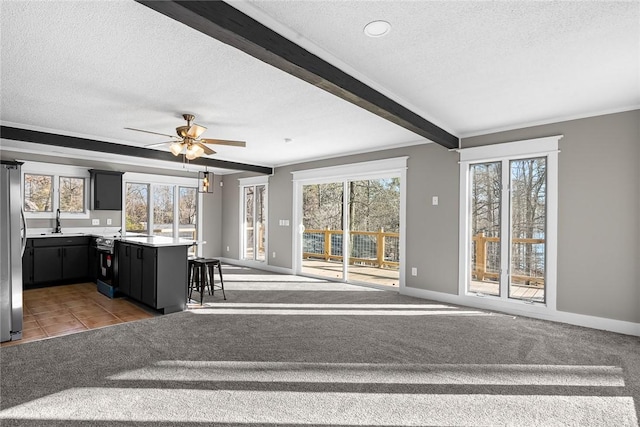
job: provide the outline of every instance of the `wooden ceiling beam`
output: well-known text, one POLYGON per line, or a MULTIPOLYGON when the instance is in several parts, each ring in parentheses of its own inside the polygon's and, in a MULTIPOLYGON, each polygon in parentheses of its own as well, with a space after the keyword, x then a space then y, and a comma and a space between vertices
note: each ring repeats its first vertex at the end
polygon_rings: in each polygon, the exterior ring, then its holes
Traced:
POLYGON ((177 1, 135 0, 152 9, 224 43, 234 47, 256 58, 318 87, 447 148, 459 148, 459 138, 453 135, 313 54, 294 43, 223 1, 177 1))
MULTIPOLYGON (((4 139, 35 143, 61 147, 133 157, 183 163, 182 156, 175 156, 169 152, 140 147, 57 134, 5 126, 0 126, 0 137, 4 139)), ((272 174, 274 170, 270 167, 259 166, 203 157, 188 161, 190 164, 239 171, 257 172, 263 174, 272 174)))

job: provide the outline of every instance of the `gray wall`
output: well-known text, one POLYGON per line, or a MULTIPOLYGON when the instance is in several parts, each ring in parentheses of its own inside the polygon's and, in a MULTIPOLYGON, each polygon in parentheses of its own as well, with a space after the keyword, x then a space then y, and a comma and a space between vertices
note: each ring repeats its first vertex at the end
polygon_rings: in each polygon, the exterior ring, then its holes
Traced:
MULTIPOLYGON (((292 234, 295 230, 293 224, 293 185, 291 172, 301 170, 355 163, 404 156, 408 156, 407 187, 407 268, 417 267, 418 277, 406 276, 406 286, 457 294, 458 248, 458 155, 435 144, 424 144, 414 146, 299 164, 276 168, 274 175, 269 178, 268 229, 269 265, 292 269, 292 234), (431 206, 431 196, 439 196, 439 206, 431 206), (289 219, 291 226, 279 226, 279 219, 289 219), (276 251, 276 258, 271 257, 276 251)), ((224 176, 223 225, 223 247, 229 246, 231 251, 223 253, 225 257, 237 259, 239 251, 239 199, 238 178, 247 176, 238 174, 224 176)))
POLYGON ((220 185, 222 177, 214 174, 213 193, 206 193, 202 195, 202 201, 203 205, 202 214, 202 240, 206 242, 202 247, 204 257, 218 257, 222 256, 221 248, 222 234, 222 211, 223 189, 220 185))
MULTIPOLYGON (((89 210, 90 218, 80 219, 75 219, 61 218, 60 221, 63 233, 66 228, 94 228, 99 231, 100 231, 106 227, 111 228, 116 227, 120 228, 122 223, 122 216, 121 211, 89 210), (100 219, 100 226, 92 226, 92 219, 100 219), (107 219, 112 219, 112 225, 107 225, 107 219)), ((29 228, 48 228, 52 230, 55 228, 55 219, 39 219, 27 218, 27 224, 29 228)))
POLYGON ((640 110, 632 111, 546 125, 463 139, 462 148, 562 134, 559 158, 558 267, 557 310, 640 323, 640 110))
MULTIPOLYGON (((562 311, 640 323, 640 191, 640 110, 521 129, 463 139, 462 148, 562 134, 559 162, 559 212, 557 309, 562 311)), ((269 265, 292 268, 292 227, 278 226, 278 219, 292 219, 292 171, 346 164, 409 155, 407 179, 407 273, 413 266, 419 270, 417 278, 405 273, 406 286, 452 294, 458 294, 458 259, 459 177, 458 155, 434 144, 428 144, 306 163, 277 168, 269 180, 269 265), (439 195, 439 206, 431 206, 431 196, 439 195), (277 256, 274 260, 270 255, 275 251, 277 256)), ((237 179, 247 174, 224 176, 222 219, 222 255, 237 260, 239 251, 239 195, 237 179)))
MULTIPOLYGON (((221 256, 232 259, 240 259, 240 243, 239 238, 240 234, 239 202, 240 204, 239 187, 239 183, 238 179, 257 175, 246 172, 243 173, 224 175, 222 178, 223 183, 222 192, 222 219, 220 248, 221 256)), ((272 225, 271 218, 269 218, 269 229, 272 225)), ((271 212, 271 203, 269 202, 268 210, 271 212)), ((271 192, 271 187, 268 191, 271 192)))
MULTIPOLYGON (((45 163, 85 167, 88 169, 97 169, 140 173, 156 175, 167 175, 194 178, 196 173, 183 170, 181 162, 176 162, 176 166, 173 170, 109 162, 104 162, 68 157, 50 156, 41 154, 14 152, 9 150, 0 150, 0 158, 3 160, 15 160, 40 162, 45 163)), ((121 211, 89 210, 89 218, 81 219, 69 219, 62 218, 61 223, 62 229, 69 228, 93 228, 98 231, 102 231, 106 227, 116 227, 120 228, 122 225, 122 218, 121 211), (92 219, 100 219, 100 226, 92 226, 92 219), (113 224, 109 225, 106 224, 106 219, 111 219, 113 224)), ((29 228, 49 228, 53 230, 55 226, 55 219, 32 219, 27 219, 27 224, 29 228)), ((144 164, 144 158, 139 158, 140 162, 144 164)))

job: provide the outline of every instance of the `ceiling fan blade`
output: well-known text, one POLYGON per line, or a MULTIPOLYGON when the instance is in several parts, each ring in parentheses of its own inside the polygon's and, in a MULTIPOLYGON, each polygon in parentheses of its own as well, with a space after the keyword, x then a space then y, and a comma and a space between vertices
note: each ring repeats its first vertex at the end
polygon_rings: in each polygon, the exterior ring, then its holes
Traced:
POLYGON ((176 142, 177 141, 166 141, 165 142, 150 144, 144 146, 146 147, 158 147, 176 142))
POLYGON ((246 147, 246 142, 244 141, 225 140, 219 139, 201 139, 200 142, 211 144, 224 145, 239 147, 246 147))
POLYGON ((192 138, 193 139, 198 139, 207 129, 207 128, 196 124, 192 124, 189 128, 186 133, 188 137, 192 138))
POLYGON ((126 127, 124 129, 136 131, 146 133, 152 134, 169 137, 172 138, 177 138, 176 136, 150 131, 132 128, 126 127))
POLYGON ((194 144, 200 147, 204 150, 205 154, 209 155, 211 154, 215 154, 216 152, 208 147, 204 144, 200 142, 194 142, 194 144))

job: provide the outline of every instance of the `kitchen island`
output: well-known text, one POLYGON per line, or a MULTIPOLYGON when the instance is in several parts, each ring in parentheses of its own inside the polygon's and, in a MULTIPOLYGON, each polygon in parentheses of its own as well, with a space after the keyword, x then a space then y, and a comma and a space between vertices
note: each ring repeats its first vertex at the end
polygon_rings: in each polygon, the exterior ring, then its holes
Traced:
POLYGON ((193 240, 160 236, 125 236, 115 240, 115 260, 113 272, 113 281, 119 292, 162 312, 167 313, 181 311, 186 308, 188 277, 188 248, 194 244, 193 240))

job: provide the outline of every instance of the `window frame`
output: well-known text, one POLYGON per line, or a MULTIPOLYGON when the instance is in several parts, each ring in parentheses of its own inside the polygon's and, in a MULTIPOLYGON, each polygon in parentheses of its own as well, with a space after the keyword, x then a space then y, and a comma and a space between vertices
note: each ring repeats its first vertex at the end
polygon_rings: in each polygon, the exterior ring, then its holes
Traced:
MULTIPOLYGON (((126 184, 140 184, 149 185, 149 189, 147 210, 148 234, 152 235, 152 229, 154 222, 154 192, 156 187, 161 186, 173 186, 173 237, 179 236, 179 188, 194 188, 196 192, 196 241, 202 242, 202 221, 203 217, 202 212, 202 193, 198 192, 198 178, 193 178, 145 174, 128 172, 123 175, 123 189, 122 196, 123 200, 122 221, 125 227, 122 234, 127 235, 126 226, 126 184)), ((202 252, 202 245, 197 245, 196 256, 201 256, 202 252)))
MULTIPOLYGON (((407 184, 408 156, 390 158, 311 169, 291 171, 293 182, 293 225, 297 229, 292 235, 292 261, 293 271, 300 275, 304 275, 302 271, 302 233, 304 229, 302 212, 303 194, 303 186, 309 184, 320 184, 336 182, 343 182, 343 201, 345 196, 347 182, 353 180, 365 180, 394 177, 400 177, 400 224, 399 231, 400 235, 399 244, 399 282, 398 291, 403 294, 406 290, 406 244, 407 234, 406 230, 407 206, 407 184)), ((349 239, 343 239, 343 253, 349 253, 349 239)), ((344 222, 347 223, 346 210, 344 216, 344 222)), ((366 286, 375 287, 375 285, 367 284, 366 286)), ((344 265, 343 270, 346 274, 346 269, 344 265)))
POLYGON ((269 181, 268 176, 256 176, 258 177, 239 178, 239 202, 240 206, 239 213, 239 222, 240 226, 239 235, 240 242, 239 253, 239 259, 247 263, 253 263, 257 265, 261 265, 268 264, 269 256, 269 208, 269 181), (264 260, 257 260, 255 250, 257 235, 254 234, 254 255, 253 259, 248 259, 244 257, 246 250, 246 244, 245 205, 244 203, 245 189, 249 187, 254 188, 254 198, 253 203, 254 213, 254 223, 255 225, 256 211, 255 213, 257 190, 257 186, 264 186, 264 214, 266 227, 265 234, 265 255, 264 260))
MULTIPOLYGON (((553 136, 456 150, 460 155, 460 181, 459 248, 459 286, 458 293, 462 300, 467 300, 477 306, 479 299, 483 300, 483 306, 499 310, 516 306, 525 311, 532 312, 543 312, 556 311, 557 277, 558 183, 558 143, 562 135, 553 136), (497 296, 468 292, 468 285, 471 275, 471 212, 470 195, 471 191, 470 166, 479 163, 500 162, 509 165, 512 160, 526 159, 545 156, 547 162, 546 169, 547 212, 546 225, 546 253, 545 302, 534 302, 509 297, 508 284, 501 281, 501 293, 497 296)), ((503 221, 510 221, 509 213, 505 216, 505 209, 510 209, 511 200, 503 199, 503 221)), ((510 258, 501 260, 501 269, 509 268, 510 258)), ((510 243, 511 223, 505 225, 509 231, 508 238, 510 243)), ((507 250, 511 250, 509 244, 505 241, 507 250)), ((506 173, 510 174, 509 167, 506 173)))
POLYGON ((21 177, 22 205, 24 208, 25 196, 25 175, 39 175, 52 177, 52 210, 45 212, 24 211, 25 218, 30 219, 55 219, 57 209, 60 208, 60 178, 74 178, 83 180, 83 212, 71 212, 61 211, 60 216, 61 219, 86 219, 90 218, 89 200, 90 194, 90 175, 88 169, 81 167, 66 165, 60 165, 35 162, 25 162, 21 169, 21 177))

